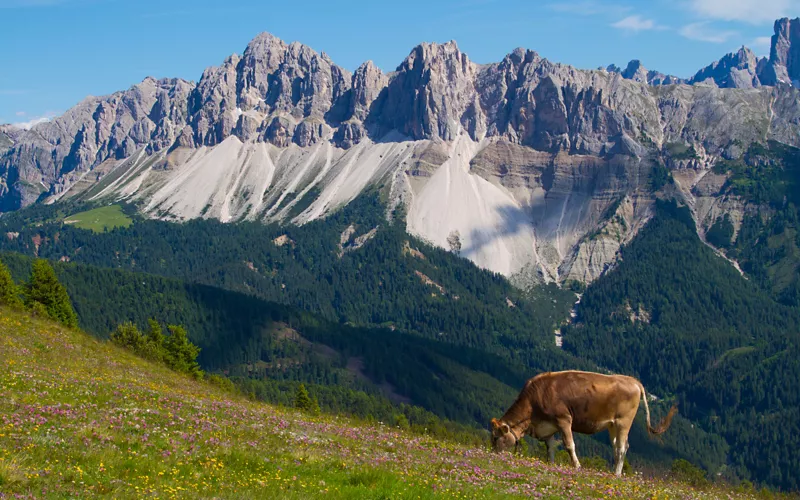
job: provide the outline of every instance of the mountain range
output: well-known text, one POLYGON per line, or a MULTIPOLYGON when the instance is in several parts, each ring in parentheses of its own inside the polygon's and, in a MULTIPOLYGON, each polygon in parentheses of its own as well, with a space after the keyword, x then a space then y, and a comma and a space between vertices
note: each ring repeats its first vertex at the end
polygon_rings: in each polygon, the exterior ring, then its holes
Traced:
POLYGON ((800 19, 776 21, 770 57, 761 60, 746 48, 722 58, 687 81, 644 69, 636 60, 622 69, 582 70, 542 58, 534 50, 516 49, 497 63, 481 65, 471 61, 454 42, 420 44, 393 72, 385 73, 367 61, 352 74, 325 55, 297 42, 288 44, 268 33, 256 36, 241 56, 233 54, 217 67, 206 68, 198 82, 148 78, 128 89, 105 97, 89 97, 59 117, 25 131, 7 125, 0 127, 0 211, 10 211, 39 202, 52 203, 62 200, 125 200, 149 217, 177 221, 201 217, 227 221, 254 220, 305 223, 327 215, 369 190, 379 191, 387 207, 387 218, 403 207, 408 232, 438 246, 453 249, 480 266, 524 282, 593 281, 613 264, 622 245, 630 241, 651 217, 655 200, 666 193, 690 206, 701 237, 724 216, 732 222, 734 238, 752 204, 724 189, 731 173, 714 169, 723 161, 748 161, 748 146, 772 140, 795 147, 800 143, 800 109, 797 88, 800 19))

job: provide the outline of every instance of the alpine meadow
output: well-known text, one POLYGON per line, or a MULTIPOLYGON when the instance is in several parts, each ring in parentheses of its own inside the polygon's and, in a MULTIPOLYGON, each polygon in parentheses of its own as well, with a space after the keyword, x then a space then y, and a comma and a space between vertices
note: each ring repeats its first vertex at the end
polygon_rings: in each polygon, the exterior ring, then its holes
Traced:
MULTIPOLYGON (((367 60, 352 72, 325 53, 265 32, 194 80, 148 77, 124 91, 86 98, 60 115, 0 127, 0 498, 794 498, 800 491, 800 104, 800 18, 776 20, 767 58, 743 46, 687 78, 646 69, 639 60, 587 70, 549 60, 533 50, 517 48, 497 62, 477 64, 455 42, 419 44, 390 72, 367 60)), ((633 15, 618 27, 637 37, 675 30, 633 15)), ((59 4, 11 5, 6 10, 67 8, 59 4)), ((735 37, 733 30, 703 37, 735 37)))

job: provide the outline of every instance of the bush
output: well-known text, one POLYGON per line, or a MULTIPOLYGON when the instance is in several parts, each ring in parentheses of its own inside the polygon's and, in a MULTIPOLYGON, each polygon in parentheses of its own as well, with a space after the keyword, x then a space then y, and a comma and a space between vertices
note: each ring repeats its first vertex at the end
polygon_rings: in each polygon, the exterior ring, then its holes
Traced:
POLYGON ((400 413, 395 416, 394 421, 395 426, 401 429, 406 430, 410 429, 410 424, 407 418, 404 414, 400 413))
POLYGON ((163 335, 161 325, 151 318, 148 322, 148 331, 143 334, 134 323, 128 322, 122 324, 110 335, 110 340, 114 343, 130 350, 141 357, 158 362, 162 362, 175 371, 188 374, 198 379, 203 378, 203 372, 196 360, 201 349, 188 340, 188 335, 183 327, 175 325, 168 325, 170 335, 166 337, 163 335))
POLYGON ((581 460, 581 465, 586 468, 595 470, 604 471, 608 471, 610 467, 609 463, 605 458, 598 456, 591 457, 586 457, 581 460))
POLYGON ((128 322, 118 326, 116 330, 110 336, 111 341, 116 344, 131 350, 136 354, 147 359, 158 362, 163 361, 165 354, 163 340, 159 341, 151 336, 149 331, 147 335, 141 333, 135 324, 128 322))
POLYGON ((697 487, 703 487, 708 485, 709 483, 704 470, 683 459, 677 459, 672 463, 671 472, 671 476, 677 480, 691 485, 697 487))
POLYGON ((228 378, 222 375, 216 374, 206 375, 206 381, 211 384, 224 390, 231 393, 238 393, 237 389, 233 382, 228 378))

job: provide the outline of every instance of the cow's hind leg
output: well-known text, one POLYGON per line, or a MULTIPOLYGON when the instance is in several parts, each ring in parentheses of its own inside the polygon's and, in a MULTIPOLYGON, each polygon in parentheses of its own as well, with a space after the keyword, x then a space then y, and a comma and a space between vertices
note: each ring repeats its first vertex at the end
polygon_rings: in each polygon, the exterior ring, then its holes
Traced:
POLYGON ((629 447, 628 437, 630 429, 632 425, 632 419, 626 419, 621 421, 617 420, 612 428, 616 428, 616 440, 614 443, 615 473, 617 476, 621 476, 622 471, 626 454, 629 447))
POLYGON ((613 464, 612 469, 616 470, 615 469, 619 459, 617 444, 618 440, 618 427, 612 422, 608 429, 609 433, 610 440, 613 452, 613 464))
POLYGON ((550 463, 555 463, 555 457, 557 445, 555 434, 548 437, 545 441, 547 447, 548 457, 550 463))
POLYGON ((572 424, 571 419, 558 421, 558 427, 561 434, 565 449, 569 452, 573 465, 577 468, 581 468, 576 452, 576 448, 571 428, 572 424))

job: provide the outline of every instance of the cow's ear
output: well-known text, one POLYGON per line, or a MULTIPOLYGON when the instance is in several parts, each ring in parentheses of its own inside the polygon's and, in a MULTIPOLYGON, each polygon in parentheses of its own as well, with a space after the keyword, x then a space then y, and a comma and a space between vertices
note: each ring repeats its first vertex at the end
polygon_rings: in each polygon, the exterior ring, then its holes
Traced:
POLYGON ((503 434, 507 434, 510 432, 510 428, 508 424, 503 423, 501 427, 502 432, 503 434))
POLYGON ((492 418, 491 421, 491 425, 492 429, 496 430, 500 427, 500 423, 496 418, 492 418))

